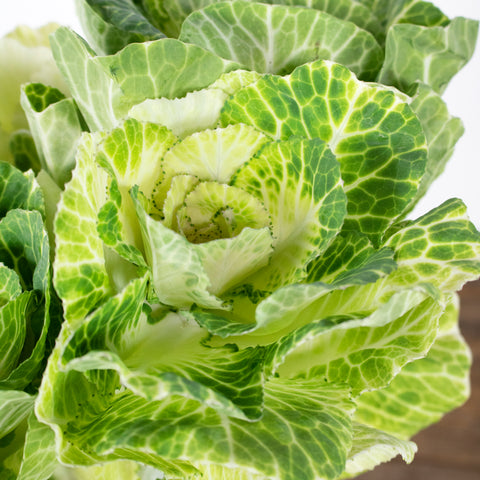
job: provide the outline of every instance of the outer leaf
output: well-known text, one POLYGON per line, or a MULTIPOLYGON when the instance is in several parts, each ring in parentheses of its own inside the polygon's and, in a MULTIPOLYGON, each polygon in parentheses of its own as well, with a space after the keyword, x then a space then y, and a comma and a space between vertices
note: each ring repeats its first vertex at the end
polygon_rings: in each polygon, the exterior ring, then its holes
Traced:
POLYGON ((331 60, 345 65, 363 79, 373 80, 383 59, 383 53, 373 36, 353 24, 316 10, 278 5, 266 5, 261 3, 236 1, 218 3, 193 13, 183 23, 179 39, 183 41, 201 46, 223 58, 234 61, 252 70, 259 72, 281 74, 290 73, 296 66, 319 59, 331 60))
POLYGON ((444 26, 448 24, 449 20, 435 5, 430 2, 421 0, 355 0, 364 5, 377 17, 380 29, 377 34, 377 38, 384 39, 390 27, 398 23, 419 25, 428 27, 435 26, 444 26))
MULTIPOLYGON (((170 36, 175 37, 179 35, 182 24, 191 12, 219 2, 216 0, 140 0, 143 7, 152 22, 170 36)), ((375 34, 380 28, 379 24, 375 16, 370 9, 352 0, 268 0, 262 3, 289 5, 287 6, 303 6, 323 11, 338 18, 352 22, 362 28, 375 34)))
POLYGON ((155 26, 171 37, 178 37, 182 24, 188 15, 193 11, 207 6, 219 0, 140 0, 142 7, 155 26))
POLYGON ((432 27, 428 28, 415 25, 394 25, 388 32, 386 43, 385 61, 378 78, 378 82, 395 86, 404 92, 411 93, 414 82, 422 82, 432 87, 435 92, 442 93, 451 79, 470 59, 474 50, 478 32, 478 22, 460 17, 454 19, 447 27, 432 27))
POLYGON ((22 423, 32 410, 33 405, 35 398, 25 392, 10 390, 0 390, 0 439, 15 429, 22 423))
POLYGON ((82 132, 85 128, 75 103, 72 99, 67 99, 57 90, 42 84, 30 84, 22 88, 21 103, 27 117, 32 134, 36 144, 40 159, 41 165, 61 187, 69 180, 74 166, 76 149, 82 132), (62 130, 62 135, 57 134, 62 130))
MULTIPOLYGON (((446 26, 449 22, 448 18, 431 2, 419 0, 404 0, 396 1, 388 0, 383 2, 383 3, 388 5, 387 16, 388 25, 392 25, 398 23, 406 23, 431 27, 432 26, 446 26)), ((375 6, 378 12, 379 4, 378 0, 376 0, 377 5, 375 6)))
POLYGON ((58 211, 55 222, 56 244, 56 256, 54 266, 54 284, 64 306, 66 320, 70 322, 80 321, 96 306, 103 301, 110 292, 110 284, 105 266, 105 258, 102 242, 97 231, 97 219, 98 213, 105 200, 105 195, 107 184, 107 174, 93 162, 98 138, 84 133, 76 159, 76 167, 73 173, 73 179, 67 186, 58 207, 58 211))
POLYGON ((122 385, 136 394, 150 401, 162 400, 174 394, 197 400, 204 405, 229 415, 245 419, 249 417, 257 418, 261 415, 263 378, 262 373, 263 349, 248 349, 237 351, 231 347, 215 349, 201 346, 206 333, 194 323, 187 323, 174 313, 164 311, 162 319, 149 318, 143 311, 146 294, 146 278, 131 282, 122 293, 107 302, 85 320, 66 345, 61 368, 65 370, 87 371, 96 369, 117 371, 122 385), (172 340, 175 342, 175 352, 171 351, 172 340))
POLYGON ((358 423, 354 423, 354 438, 352 448, 349 454, 345 469, 345 474, 339 478, 348 478, 353 477, 361 473, 371 470, 379 464, 390 460, 400 454, 405 462, 411 463, 413 457, 417 450, 417 446, 413 442, 405 441, 379 430, 374 429, 358 423))
POLYGON ((131 107, 145 100, 164 97, 171 98, 182 97, 188 92, 201 89, 213 83, 222 73, 234 69, 236 65, 226 61, 195 45, 188 45, 173 39, 165 39, 139 44, 131 44, 112 56, 98 57, 80 37, 67 28, 59 28, 52 37, 52 47, 55 59, 71 90, 77 104, 91 130, 109 130, 115 127, 120 120, 126 117, 131 107))
POLYGON ((304 6, 325 12, 340 19, 352 22, 362 29, 368 31, 377 37, 380 26, 377 18, 371 10, 355 0, 271 0, 264 3, 270 3, 297 6, 304 6))
POLYGON ((366 393, 359 398, 359 407, 356 413, 356 417, 359 421, 384 430, 402 438, 409 438, 420 430, 437 421, 446 413, 462 404, 468 397, 470 393, 469 380, 469 371, 471 363, 471 355, 468 347, 458 332, 456 328, 438 336, 437 340, 425 358, 406 365, 388 387, 380 391, 366 393))
POLYGON ((32 296, 31 292, 25 292, 9 303, 0 309, 0 315, 0 385, 10 374, 15 368, 17 364, 24 345, 27 329, 27 325, 26 318, 31 314, 32 296))
MULTIPOLYGON (((117 374, 110 372, 93 372, 88 378, 83 374, 72 371, 67 374, 59 369, 64 347, 72 333, 72 327, 68 322, 64 322, 52 353, 49 358, 42 380, 35 406, 35 412, 39 421, 49 426, 55 433, 57 451, 64 448, 63 433, 65 424, 72 424, 80 419, 89 419, 93 418, 107 407, 110 400, 119 386, 117 374), (60 418, 63 426, 58 424, 60 418)), ((75 452, 79 455, 76 464, 92 464, 87 462, 88 456, 85 452, 75 452)))
POLYGON ((336 383, 345 382, 352 388, 353 394, 357 395, 363 391, 381 388, 387 385, 406 363, 426 355, 436 336, 441 308, 433 299, 425 299, 425 295, 422 291, 408 290, 397 294, 368 317, 356 320, 325 320, 308 324, 286 336, 273 345, 268 360, 272 373, 278 372, 282 377, 292 378, 299 375, 306 375, 312 377, 323 377, 328 381, 336 383))
POLYGON ((22 289, 20 284, 20 280, 18 276, 15 271, 7 267, 0 263, 0 307, 4 306, 5 304, 14 299, 22 293, 22 289))
POLYGON ((50 325, 51 305, 49 250, 48 238, 43 225, 43 221, 38 211, 11 210, 0 224, 0 256, 6 265, 15 271, 25 292, 2 308, 3 326, 8 325, 7 332, 13 330, 20 325, 23 332, 14 343, 12 336, 3 343, 6 349, 16 349, 19 353, 14 355, 9 354, 2 355, 3 360, 11 362, 7 372, 3 372, 0 388, 22 389, 35 379, 43 363, 48 341, 49 332, 54 332, 55 327, 50 325))
POLYGON ((163 39, 142 44, 131 44, 113 56, 98 57, 98 62, 114 74, 115 78, 131 106, 149 98, 158 98, 165 97, 171 99, 184 96, 189 92, 202 89, 213 83, 222 73, 237 69, 238 65, 224 60, 202 48, 172 39, 163 39))
POLYGON ((114 127, 118 119, 126 115, 130 106, 125 100, 122 90, 107 67, 99 61, 99 57, 95 57, 95 53, 84 40, 68 28, 61 27, 52 35, 51 40, 53 54, 58 67, 63 75, 71 91, 73 96, 89 127, 92 131, 110 129, 114 127))
POLYGON ((35 210, 39 211, 44 216, 45 214, 45 208, 43 200, 42 192, 37 183, 32 172, 22 173, 17 169, 6 163, 0 161, 0 217, 4 217, 9 211, 14 209, 35 210))
POLYGON ((13 159, 9 146, 12 134, 17 131, 26 129, 28 125, 20 104, 20 88, 23 83, 42 82, 59 88, 67 94, 68 90, 55 64, 49 47, 48 36, 57 29, 58 25, 51 23, 38 29, 32 29, 26 26, 20 26, 4 37, 0 39, 0 90, 2 94, 2 107, 0 113, 0 160, 12 163, 13 159))
POLYGON ((31 132, 27 130, 18 130, 10 136, 10 140, 9 144, 10 152, 13 158, 13 164, 20 170, 25 172, 30 169, 37 173, 40 170, 41 164, 31 132))
POLYGON ((326 62, 317 62, 297 68, 289 77, 266 76, 253 85, 243 89, 226 102, 221 119, 223 125, 231 123, 247 123, 275 138, 286 139, 294 135, 310 138, 320 138, 327 142, 340 163, 344 187, 348 200, 348 214, 345 221, 345 230, 359 230, 368 235, 374 243, 378 243, 388 225, 400 215, 415 195, 424 170, 426 161, 425 138, 419 121, 400 96, 385 88, 360 82, 344 67, 326 62))
POLYGON ((376 251, 366 236, 357 232, 339 233, 324 253, 316 258, 308 265, 306 283, 320 282, 329 283, 346 284, 351 282, 361 284, 374 282, 385 273, 389 273, 397 267, 393 259, 393 252, 386 248, 376 251))
POLYGON ((372 313, 394 293, 385 289, 381 279, 395 268, 395 263, 392 258, 393 254, 389 249, 384 249, 363 258, 363 262, 349 269, 339 276, 338 280, 329 285, 321 282, 288 285, 277 290, 265 299, 263 292, 253 292, 248 289, 232 292, 233 312, 207 312, 195 310, 191 312, 195 319, 210 332, 223 338, 233 337, 229 339, 239 345, 268 345, 297 329, 312 322, 330 317, 341 316, 346 319, 364 317, 372 313), (252 322, 252 318, 256 318, 256 322, 252 322))
POLYGON ((288 284, 303 275, 302 270, 313 254, 320 254, 341 228, 346 211, 346 201, 341 182, 339 165, 325 143, 319 140, 293 140, 271 143, 265 146, 257 156, 239 169, 231 183, 256 197, 263 202, 272 219, 274 252, 271 263, 267 270, 254 280, 255 284, 268 288, 288 284))
POLYGON ((388 280, 391 285, 410 285, 414 283, 429 282, 445 292, 458 291, 466 281, 476 279, 480 274, 480 234, 468 219, 465 205, 459 199, 451 199, 434 209, 417 220, 409 223, 389 238, 385 245, 395 250, 395 257, 399 267, 388 280))
POLYGON ((277 478, 284 480, 302 479, 309 480, 320 478, 334 479, 342 472, 351 443, 350 418, 354 406, 348 399, 348 390, 341 386, 319 385, 315 382, 307 381, 293 383, 277 380, 267 385, 265 414, 262 420, 252 423, 220 416, 214 410, 203 408, 196 403, 173 396, 163 402, 146 402, 129 394, 117 395, 108 410, 85 430, 66 436, 73 445, 88 445, 90 452, 100 455, 131 457, 152 464, 153 456, 150 449, 156 451, 155 455, 166 459, 178 457, 190 460, 201 471, 211 465, 228 465, 230 469, 246 468, 266 479, 277 478), (210 434, 205 435, 206 428, 210 434))
POLYGON ((262 413, 262 402, 263 398, 259 362, 260 355, 245 351, 240 355, 232 355, 230 351, 210 351, 204 349, 183 359, 178 359, 170 364, 154 366, 147 368, 128 368, 118 356, 109 352, 92 352, 72 361, 68 365, 68 369, 83 372, 95 370, 110 370, 118 373, 122 386, 149 401, 160 401, 173 395, 180 396, 195 400, 207 407, 214 409, 222 414, 245 420, 259 418, 262 413), (230 384, 232 374, 238 375, 235 384, 230 384), (205 370, 203 374, 196 371, 200 367, 205 370))
POLYGON ((425 173, 422 179, 419 189, 415 198, 412 202, 412 206, 425 194, 432 183, 443 171, 446 164, 452 154, 456 143, 463 134, 464 130, 461 120, 458 118, 450 116, 446 105, 438 94, 437 94, 429 87, 423 84, 419 84, 411 104, 412 108, 417 115, 421 123, 425 133, 428 145, 428 159, 425 173))
POLYGON ((23 455, 23 461, 19 473, 18 480, 46 480, 50 479, 58 463, 56 456, 54 432, 48 426, 43 424, 38 421, 32 410, 28 422, 28 429, 26 434, 25 445, 23 455))
POLYGON ((17 476, 21 465, 25 434, 27 426, 27 422, 25 421, 6 437, 2 439, 0 446, 0 474, 4 480, 17 480, 17 476))
POLYGON ((90 43, 97 52, 104 54, 113 54, 130 43, 141 42, 162 38, 165 36, 145 18, 139 8, 130 0, 76 0, 77 11, 83 28, 90 43))

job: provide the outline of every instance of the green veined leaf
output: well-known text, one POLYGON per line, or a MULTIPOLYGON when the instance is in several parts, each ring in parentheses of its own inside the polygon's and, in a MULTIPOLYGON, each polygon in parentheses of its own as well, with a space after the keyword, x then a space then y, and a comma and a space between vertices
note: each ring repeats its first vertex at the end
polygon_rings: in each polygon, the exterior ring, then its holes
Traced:
POLYGON ((404 0, 396 1, 388 0, 384 3, 388 4, 388 23, 390 26, 397 23, 406 23, 431 27, 432 26, 444 26, 449 23, 449 19, 431 2, 420 0, 404 0))
MULTIPOLYGON (((265 298, 265 292, 256 292, 260 294, 255 298, 256 293, 248 289, 234 289, 231 293, 232 311, 207 312, 200 309, 194 309, 190 313, 198 322, 213 334, 223 338, 232 337, 228 340, 239 345, 267 345, 274 342, 293 331, 311 322, 338 315, 344 318, 355 318, 368 316, 372 313, 393 294, 393 288, 386 288, 382 280, 395 269, 396 264, 393 260, 393 252, 387 247, 369 254, 359 251, 361 261, 339 275, 337 280, 329 284, 318 282, 293 284, 280 288, 265 298)), ((223 344, 217 339, 211 343, 223 344)))
POLYGON ((0 223, 0 256, 2 263, 15 270, 22 286, 25 291, 34 289, 42 291, 46 290, 46 281, 45 277, 48 273, 49 246, 43 226, 43 221, 39 212, 35 211, 30 212, 16 209, 8 212, 0 223))
POLYGON ((413 207, 421 197, 425 194, 432 183, 443 171, 446 164, 452 154, 456 143, 463 134, 464 130, 461 120, 458 118, 450 116, 446 105, 439 95, 434 92, 431 88, 423 84, 419 84, 413 97, 413 100, 410 105, 420 120, 426 136, 428 147, 428 159, 425 172, 415 198, 412 200, 411 207, 413 207))
POLYGON ((22 288, 20 284, 20 280, 17 273, 12 269, 0 264, 0 307, 4 306, 5 304, 14 299, 22 293, 22 288))
POLYGON ((431 2, 420 0, 356 0, 367 8, 378 20, 376 37, 383 43, 390 27, 396 24, 411 24, 430 27, 433 26, 443 26, 448 25, 449 19, 431 2))
POLYGON ((0 390, 0 438, 4 437, 15 429, 25 420, 32 410, 35 399, 33 396, 21 391, 9 390, 0 390))
POLYGON ((130 106, 134 105, 148 99, 165 97, 171 99, 185 96, 187 93, 207 87, 219 78, 221 74, 238 68, 237 64, 224 60, 217 56, 198 46, 187 44, 174 39, 161 39, 156 41, 129 45, 115 55, 102 57, 97 57, 99 63, 113 74, 130 106))
POLYGON ((412 442, 403 440, 380 430, 374 429, 358 423, 353 423, 354 431, 353 445, 346 463, 345 472, 340 478, 350 478, 372 469, 381 463, 386 462, 400 454, 405 462, 411 463, 418 447, 412 442))
POLYGON ((107 184, 107 173, 97 165, 94 160, 99 137, 84 133, 77 153, 76 164, 72 179, 67 185, 58 206, 58 212, 55 220, 56 254, 54 265, 54 285, 63 303, 66 321, 73 323, 82 319, 109 295, 111 287, 105 265, 105 258, 103 244, 97 231, 97 215, 105 200, 107 184))
POLYGON ((251 419, 255 420, 262 416, 263 398, 261 368, 261 358, 262 354, 259 350, 255 353, 246 350, 238 354, 232 354, 228 349, 224 351, 203 349, 203 351, 195 352, 182 358, 177 358, 170 363, 154 365, 154 359, 150 359, 152 365, 147 368, 130 368, 116 355, 107 351, 93 351, 77 359, 70 361, 66 371, 73 370, 84 372, 95 370, 109 370, 117 372, 122 386, 149 401, 159 401, 172 396, 180 396, 198 401, 205 406, 213 409, 224 415, 245 420, 251 419), (232 384, 224 379, 236 375, 236 382, 232 384), (198 372, 199 367, 203 369, 202 373, 198 372))
POLYGON ((297 280, 304 274, 303 270, 312 255, 321 253, 341 228, 346 211, 346 201, 341 182, 339 164, 324 142, 317 140, 292 139, 292 140, 267 144, 254 158, 240 168, 230 183, 253 195, 263 202, 271 217, 274 251, 270 265, 252 281, 261 288, 274 288, 297 280))
POLYGON ((308 324, 284 337, 274 344, 266 361, 272 374, 278 371, 281 377, 293 378, 300 375, 308 378, 319 377, 334 383, 344 382, 351 386, 353 395, 357 395, 364 391, 385 387, 406 363, 426 355, 436 336, 439 318, 442 311, 440 305, 420 290, 411 289, 397 293, 368 317, 357 319, 327 319, 308 324))
POLYGON ((129 45, 113 56, 95 56, 95 52, 77 35, 67 28, 59 28, 52 37, 52 49, 58 66, 70 87, 74 98, 87 123, 91 130, 112 130, 133 106, 146 100, 164 97, 171 99, 184 96, 188 92, 204 88, 219 78, 222 73, 235 69, 237 65, 222 59, 198 46, 185 44, 175 39, 165 39, 144 43, 129 45))
POLYGON ((45 216, 45 209, 42 192, 37 183, 32 172, 23 173, 18 170, 9 164, 4 162, 0 162, 0 218, 2 218, 11 210, 15 209, 32 210, 36 210, 40 212, 42 216, 45 216))
POLYGON ((82 114, 87 124, 92 131, 114 128, 118 120, 126 115, 131 105, 125 100, 123 92, 108 68, 101 63, 95 53, 82 38, 69 29, 61 26, 51 37, 52 51, 58 67, 63 75, 82 114))
MULTIPOLYGON (((122 196, 117 184, 116 180, 112 180, 109 187, 109 196, 110 200, 103 205, 98 214, 98 220, 97 229, 100 237, 106 246, 110 247, 123 258, 129 262, 141 267, 147 267, 141 251, 134 245, 128 242, 129 236, 125 231, 130 231, 131 225, 127 228, 123 221, 122 200, 122 196)), ((110 265, 110 269, 107 263, 107 269, 111 277, 114 277, 117 269, 115 265, 110 265)), ((125 265, 123 263, 117 266, 120 270, 125 269, 125 265)))
POLYGON ((226 102, 221 118, 221 124, 246 123, 275 138, 287 139, 294 135, 325 140, 340 163, 343 182, 348 201, 348 212, 345 222, 345 230, 359 230, 368 235, 376 247, 387 228, 404 210, 415 195, 425 168, 426 158, 425 138, 420 123, 402 96, 380 86, 360 82, 344 67, 326 62, 315 62, 298 68, 288 77, 266 76, 254 84, 239 91, 226 102))
POLYGON ((373 392, 367 392, 358 399, 359 407, 356 413, 356 417, 359 421, 391 433, 401 438, 408 438, 429 425, 436 422, 446 413, 463 404, 470 394, 469 373, 471 362, 471 352, 456 327, 448 332, 440 334, 426 357, 406 365, 387 388, 373 392))
POLYGON ((10 332, 12 336, 2 342, 8 352, 9 349, 17 350, 18 354, 4 353, 1 358, 11 363, 7 372, 3 371, 0 388, 25 389, 36 377, 43 365, 45 353, 49 348, 50 335, 54 335, 56 326, 50 322, 54 307, 51 302, 50 252, 48 238, 41 215, 38 211, 29 211, 13 209, 0 221, 0 257, 6 265, 15 272, 24 292, 2 307, 2 324, 8 326, 3 334, 10 332), (21 328, 14 335, 13 331, 17 326, 21 328))
MULTIPOLYGON (((107 170, 114 181, 114 185, 110 185, 110 195, 114 196, 102 209, 99 227, 103 234, 110 235, 111 231, 104 231, 108 227, 104 223, 107 210, 112 214, 112 207, 118 214, 117 231, 115 235, 121 238, 124 245, 123 254, 126 248, 132 252, 132 247, 138 250, 143 251, 141 234, 134 207, 129 191, 135 184, 147 198, 151 197, 162 177, 162 158, 167 150, 175 143, 176 138, 166 127, 153 124, 141 123, 133 119, 128 119, 120 126, 107 134, 99 145, 98 152, 95 157, 96 162, 107 170), (121 195, 121 199, 115 197, 117 189, 121 195), (121 225, 120 233, 118 230, 121 225)), ((140 260, 139 254, 134 254, 137 265, 140 260)), ((113 246, 111 238, 107 244, 113 246)))
POLYGON ((97 369, 117 371, 122 385, 150 401, 162 400, 172 395, 179 395, 196 400, 227 415, 243 418, 256 418, 260 416, 263 402, 262 349, 248 349, 237 351, 230 347, 215 349, 203 346, 202 342, 207 333, 194 323, 188 323, 173 312, 164 312, 164 317, 156 321, 154 317, 148 317, 144 311, 144 304, 148 277, 132 281, 118 296, 112 298, 84 320, 81 327, 77 329, 65 347, 62 360, 62 370, 75 370, 84 372, 97 369), (169 348, 175 341, 175 353, 169 348))
POLYGON ((421 82, 430 86, 436 93, 442 93, 453 76, 470 60, 475 47, 478 31, 478 22, 461 17, 453 19, 446 27, 427 27, 403 24, 395 25, 389 29, 386 41, 385 61, 377 81, 388 85, 392 85, 410 94, 415 82, 421 82))
POLYGON ((113 54, 120 50, 128 44, 136 42, 140 43, 161 38, 165 36, 151 24, 134 2, 127 0, 76 0, 77 11, 84 31, 90 43, 97 52, 104 54, 113 54))
POLYGON ((370 32, 375 36, 379 34, 380 26, 378 20, 372 11, 368 8, 355 0, 269 0, 267 3, 306 7, 322 11, 334 16, 342 20, 352 22, 362 29, 370 32))
POLYGON ((11 480, 17 480, 19 470, 21 466, 26 429, 27 429, 27 422, 25 419, 17 428, 1 440, 0 447, 0 473, 2 479, 11 480))
MULTIPOLYGON (((173 396, 162 402, 147 402, 128 393, 120 394, 114 398, 109 409, 83 430, 75 433, 66 431, 65 438, 69 440, 72 453, 74 448, 87 448, 92 455, 112 460, 116 457, 131 458, 153 465, 158 460, 176 462, 175 457, 189 461, 201 471, 205 467, 207 472, 211 465, 226 465, 233 470, 246 468, 250 472, 265 478, 279 478, 283 480, 326 478, 334 480, 343 470, 352 439, 350 416, 353 412, 354 405, 348 398, 348 388, 325 384, 319 385, 317 380, 292 382, 276 380, 266 385, 266 400, 264 417, 258 422, 250 422, 222 416, 211 409, 206 409, 197 403, 173 396)), ((68 461, 70 452, 66 450, 61 453, 61 460, 68 461)), ((178 469, 172 475, 179 474, 178 469)))
POLYGON ((49 247, 46 234, 44 230, 42 217, 38 211, 26 211, 18 209, 9 211, 0 223, 0 256, 3 264, 16 271, 24 292, 33 289, 45 292, 48 282, 45 278, 48 274, 49 247))
POLYGON ((362 284, 374 282, 382 276, 391 272, 397 267, 393 257, 393 251, 386 247, 376 251, 367 237, 358 232, 347 232, 337 235, 325 252, 317 257, 308 265, 306 283, 318 282, 343 284, 356 283, 362 284))
POLYGON ((466 208, 462 201, 457 199, 451 199, 416 220, 408 223, 389 238, 385 245, 394 250, 398 268, 389 278, 388 282, 392 285, 410 285, 414 283, 429 282, 443 291, 450 292, 459 290, 465 282, 478 278, 480 271, 480 234, 469 220, 466 214, 466 208))
POLYGON ((188 15, 193 11, 205 7, 219 0, 139 0, 150 21, 158 28, 164 32, 168 37, 178 37, 180 30, 182 24, 188 15))
POLYGON ((40 423, 36 417, 34 412, 32 411, 28 420, 28 429, 26 434, 22 465, 19 473, 18 480, 49 480, 58 464, 56 456, 54 432, 46 425, 40 423))
POLYGON ((32 292, 25 292, 1 308, 0 313, 0 385, 2 385, 2 381, 8 378, 11 373, 16 367, 23 349, 27 331, 27 319, 31 314, 33 299, 34 297, 32 292))
POLYGON ((287 74, 299 65, 319 59, 331 60, 346 66, 361 78, 367 80, 373 80, 382 62, 383 52, 372 35, 353 24, 316 10, 280 5, 266 5, 261 3, 236 1, 216 3, 193 13, 183 23, 179 39, 186 42, 198 45, 226 59, 234 61, 251 70, 264 73, 287 74))
POLYGON ((36 173, 41 169, 41 164, 31 132, 27 130, 18 130, 11 135, 9 144, 10 152, 13 158, 13 164, 21 171, 25 172, 31 169, 36 173))
POLYGON ((21 103, 27 117, 32 134, 36 144, 42 168, 46 170, 61 188, 70 179, 75 160, 75 154, 80 137, 85 127, 73 99, 67 99, 57 90, 42 84, 28 84, 22 88, 21 97, 21 103), (61 129, 62 135, 57 134, 61 129))

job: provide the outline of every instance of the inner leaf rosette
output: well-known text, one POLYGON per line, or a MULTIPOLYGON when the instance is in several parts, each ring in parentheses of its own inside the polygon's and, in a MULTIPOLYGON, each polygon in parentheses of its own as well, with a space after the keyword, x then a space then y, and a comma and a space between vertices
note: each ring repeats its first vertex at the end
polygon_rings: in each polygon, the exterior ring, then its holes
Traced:
POLYGON ((110 175, 110 199, 98 213, 102 221, 99 229, 102 239, 123 258, 140 266, 140 252, 145 254, 146 262, 151 271, 155 292, 161 302, 167 305, 184 308, 194 304, 209 308, 226 308, 217 296, 229 289, 247 282, 259 288, 273 288, 301 277, 309 259, 324 249, 341 227, 345 211, 345 198, 341 186, 339 166, 333 155, 322 141, 294 139, 281 142, 273 142, 252 127, 237 125, 196 133, 171 146, 174 139, 167 129, 154 124, 142 124, 132 118, 101 141, 96 159, 110 175), (130 164, 126 166, 117 158, 120 153, 124 157, 127 149, 130 164), (141 238, 135 235, 135 231, 141 231, 141 238), (234 141, 240 136, 242 144, 234 141))

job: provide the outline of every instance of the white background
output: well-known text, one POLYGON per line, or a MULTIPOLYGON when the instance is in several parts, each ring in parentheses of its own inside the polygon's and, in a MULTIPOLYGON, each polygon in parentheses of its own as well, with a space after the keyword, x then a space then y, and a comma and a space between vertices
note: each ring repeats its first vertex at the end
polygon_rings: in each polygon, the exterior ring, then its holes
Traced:
MULTIPOLYGON (((471 220, 480 228, 480 70, 480 45, 477 44, 477 49, 470 63, 453 79, 444 95, 451 114, 462 118, 466 132, 458 143, 454 154, 442 176, 435 182, 415 210, 412 216, 416 217, 452 197, 461 197, 467 205, 471 220)), ((21 0, 9 1, 3 0, 0 12, 0 37, 21 23, 34 27, 53 21, 70 26, 80 33, 81 28, 75 15, 74 0, 21 0)), ((480 0, 434 0, 433 2, 441 8, 448 17, 463 16, 480 20, 480 0)))

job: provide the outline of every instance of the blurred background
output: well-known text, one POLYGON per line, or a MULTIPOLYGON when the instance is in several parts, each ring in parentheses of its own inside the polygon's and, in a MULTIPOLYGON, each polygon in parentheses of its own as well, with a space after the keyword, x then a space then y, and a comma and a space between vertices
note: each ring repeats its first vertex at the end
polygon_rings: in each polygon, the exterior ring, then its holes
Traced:
MULTIPOLYGON (((480 285, 479 281, 468 284, 461 293, 461 329, 473 351, 474 365, 472 372, 472 396, 466 405, 446 416, 441 422, 427 429, 414 438, 420 449, 412 465, 408 466, 397 460, 377 468, 374 472, 360 476, 359 480, 480 480, 480 285)), ((460 117, 464 123, 466 132, 457 144, 455 152, 446 169, 412 213, 411 218, 419 216, 451 197, 461 197, 466 204, 471 219, 480 230, 480 87, 480 44, 470 63, 453 79, 444 95, 451 114, 460 117)), ((8 1, 4 0, 0 17, 0 37, 21 23, 35 28, 51 21, 66 25, 81 33, 81 27, 75 15, 74 0, 22 0, 8 1)), ((432 0, 448 17, 463 16, 480 20, 480 0, 432 0)))

